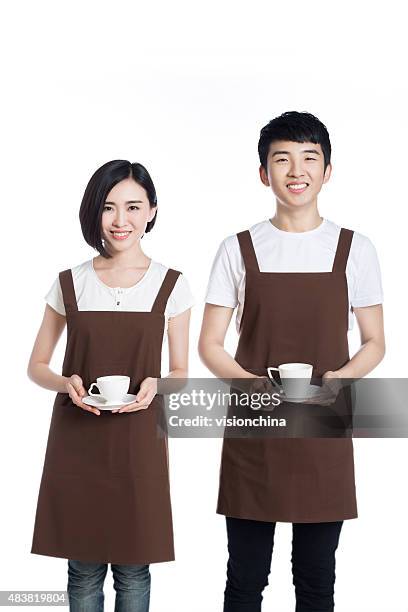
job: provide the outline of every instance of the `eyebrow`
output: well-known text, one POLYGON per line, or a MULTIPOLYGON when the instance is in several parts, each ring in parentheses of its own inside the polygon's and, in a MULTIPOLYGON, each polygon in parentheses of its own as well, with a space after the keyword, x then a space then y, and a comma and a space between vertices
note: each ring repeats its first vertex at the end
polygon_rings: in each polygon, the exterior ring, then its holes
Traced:
MULTIPOLYGON (((320 155, 320 153, 318 150, 314 149, 305 149, 307 150, 302 150, 303 153, 311 153, 315 154, 320 155)), ((290 153, 289 151, 279 150, 280 151, 276 151, 272 154, 272 158, 274 155, 283 154, 290 155, 290 153)))
MULTIPOLYGON (((129 200, 131 201, 126 201, 125 204, 129 204, 144 203, 140 200, 129 200)), ((115 205, 115 202, 107 201, 105 201, 105 204, 111 204, 115 205)))

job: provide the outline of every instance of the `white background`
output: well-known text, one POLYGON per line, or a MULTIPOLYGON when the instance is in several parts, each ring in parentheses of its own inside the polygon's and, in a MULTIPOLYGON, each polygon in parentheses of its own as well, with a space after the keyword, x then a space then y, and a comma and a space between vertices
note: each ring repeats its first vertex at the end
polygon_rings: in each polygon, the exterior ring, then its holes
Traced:
MULTIPOLYGON (((0 20, 2 67, 1 227, 2 245, 2 380, 3 384, 1 454, 2 481, 0 589, 66 589, 66 560, 30 554, 35 509, 54 394, 29 382, 25 369, 45 306, 43 298, 58 272, 96 255, 82 238, 77 214, 85 185, 96 168, 110 159, 121 158, 144 163, 151 173, 159 196, 159 217, 153 232, 142 240, 147 254, 185 273, 195 294, 191 338, 191 376, 209 375, 198 359, 196 347, 207 280, 212 260, 221 239, 273 215, 274 199, 258 180, 257 138, 262 125, 285 110, 305 110, 316 114, 329 128, 333 150, 333 175, 320 196, 320 214, 370 237, 378 251, 384 284, 387 355, 372 375, 406 377, 406 292, 407 154, 406 23, 400 2, 250 2, 105 2, 64 3, 39 1, 9 3, 0 20)), ((406 465, 408 457, 406 440, 368 440, 355 440, 359 518, 344 524, 337 556, 336 608, 337 612, 407 612, 406 593, 406 465)), ((205 612, 221 610, 227 557, 224 518, 215 514, 220 447, 220 440, 174 440, 170 441, 172 494, 175 524, 176 562, 153 566, 151 612, 205 612)), ((294 611, 290 563, 291 525, 278 524, 269 588, 265 591, 264 610, 294 611)), ((105 581, 106 610, 114 610, 111 572, 105 581)), ((52 365, 59 372, 65 343, 61 340, 52 365)), ((232 324, 227 343, 232 351, 237 338, 232 324)), ((350 337, 351 347, 359 346, 357 326, 350 337)), ((120 520, 120 507, 111 521, 120 520)))

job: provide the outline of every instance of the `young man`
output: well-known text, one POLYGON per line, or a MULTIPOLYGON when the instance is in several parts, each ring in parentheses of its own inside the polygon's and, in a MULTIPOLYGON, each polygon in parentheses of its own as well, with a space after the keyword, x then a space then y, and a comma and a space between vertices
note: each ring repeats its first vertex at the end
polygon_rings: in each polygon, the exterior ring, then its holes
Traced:
MULTIPOLYGON (((287 112, 269 122, 261 131, 258 147, 261 183, 272 190, 277 203, 274 216, 224 240, 215 258, 209 282, 199 347, 202 360, 216 376, 228 379, 266 377, 267 367, 289 362, 313 363, 313 376, 323 378, 363 378, 382 360, 385 350, 383 326, 381 277, 375 249, 367 237, 343 228, 319 215, 317 199, 323 184, 329 180, 331 171, 331 145, 326 127, 310 113, 287 112), (239 341, 235 359, 224 348, 224 339, 235 307, 239 341), (361 347, 351 360, 348 351, 347 332, 353 324, 353 312, 360 330, 361 347)), ((357 517, 352 440, 348 437, 330 438, 224 439, 217 512, 226 516, 229 556, 223 612, 257 612, 261 610, 262 592, 268 582, 276 521, 293 522, 292 568, 296 597, 296 612, 330 612, 334 608, 335 554, 343 521, 357 517)))

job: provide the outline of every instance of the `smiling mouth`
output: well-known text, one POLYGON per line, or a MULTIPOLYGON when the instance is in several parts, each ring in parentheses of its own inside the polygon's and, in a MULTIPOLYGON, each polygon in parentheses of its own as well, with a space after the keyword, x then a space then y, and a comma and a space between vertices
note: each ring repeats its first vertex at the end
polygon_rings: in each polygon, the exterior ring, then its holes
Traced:
POLYGON ((305 183, 296 183, 288 184, 287 187, 291 192, 296 192, 294 193, 302 192, 308 187, 308 183, 304 182, 305 183))
POLYGON ((123 240, 127 238, 130 235, 131 231, 121 231, 123 232, 115 231, 110 231, 110 232, 115 239, 123 240))

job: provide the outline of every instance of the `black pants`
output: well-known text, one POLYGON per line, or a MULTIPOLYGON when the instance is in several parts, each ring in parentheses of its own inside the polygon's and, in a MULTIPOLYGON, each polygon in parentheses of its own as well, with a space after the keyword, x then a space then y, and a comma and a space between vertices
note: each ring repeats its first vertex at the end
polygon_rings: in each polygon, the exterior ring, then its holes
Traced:
MULTIPOLYGON (((261 612, 262 590, 268 584, 276 523, 226 517, 227 527, 229 557, 227 571, 227 580, 224 603, 224 612, 261 612)), ((296 612, 334 612, 335 554, 343 521, 339 522, 313 523, 294 523, 292 545, 292 570, 296 596, 296 612)))

